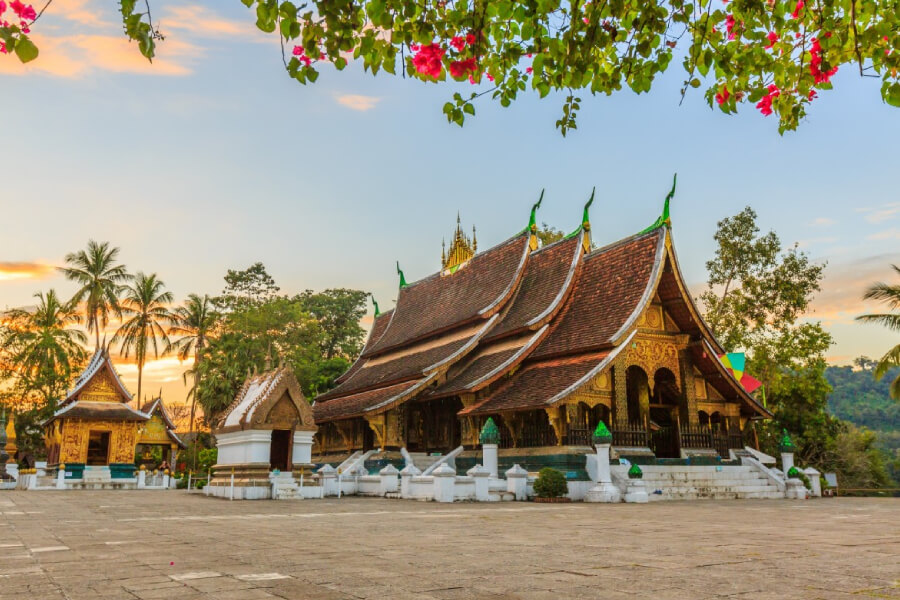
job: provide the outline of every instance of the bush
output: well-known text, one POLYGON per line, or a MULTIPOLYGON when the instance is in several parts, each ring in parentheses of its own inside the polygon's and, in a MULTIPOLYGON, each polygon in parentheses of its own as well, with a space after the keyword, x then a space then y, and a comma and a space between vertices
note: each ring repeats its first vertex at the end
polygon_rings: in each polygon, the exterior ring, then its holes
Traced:
POLYGON ((217 448, 201 450, 198 457, 198 471, 202 473, 208 472, 211 468, 211 467, 217 463, 217 448))
POLYGON ((540 469, 538 477, 534 484, 534 491, 537 496, 543 498, 555 498, 565 496, 568 492, 568 487, 566 479, 563 473, 549 467, 540 469))

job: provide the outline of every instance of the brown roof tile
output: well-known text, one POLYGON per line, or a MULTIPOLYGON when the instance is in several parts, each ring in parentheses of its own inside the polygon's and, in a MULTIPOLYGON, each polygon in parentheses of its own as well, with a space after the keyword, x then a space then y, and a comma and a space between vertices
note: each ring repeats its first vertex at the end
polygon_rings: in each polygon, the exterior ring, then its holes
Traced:
POLYGON ((582 253, 582 235, 580 234, 547 246, 533 253, 529 258, 521 281, 510 308, 501 321, 488 335, 488 339, 494 339, 529 326, 531 321, 540 317, 546 318, 545 312, 553 313, 553 309, 558 310, 567 291, 574 281, 574 270, 582 253))
POLYGON ((314 418, 317 424, 329 421, 360 416, 368 409, 384 402, 395 396, 408 390, 417 384, 419 380, 405 382, 391 386, 367 391, 322 402, 317 400, 313 408, 314 418))
MULTIPOLYGON (((374 345, 379 340, 386 330, 394 310, 392 309, 384 313, 379 314, 373 321, 373 325, 361 354, 365 354, 366 350, 374 345)), ((337 385, 345 381, 362 366, 365 361, 358 356, 355 362, 345 372, 335 379, 334 383, 337 385)))
POLYGON ((476 256, 452 275, 443 276, 439 273, 409 285, 400 290, 393 316, 384 335, 365 355, 375 355, 471 321, 480 317, 486 317, 495 309, 502 307, 502 303, 512 292, 516 281, 524 267, 528 238, 524 232, 476 256))
POLYGON ((422 375, 426 369, 450 357, 471 340, 472 335, 440 346, 431 348, 420 352, 415 352, 380 362, 368 360, 363 359, 364 365, 358 369, 346 380, 335 388, 316 398, 323 400, 342 396, 362 390, 422 375))
POLYGON ((530 365, 518 373, 506 384, 482 402, 461 411, 460 414, 470 415, 480 415, 495 414, 502 411, 512 411, 547 407, 547 401, 574 384, 600 364, 609 352, 573 358, 549 360, 530 365))
POLYGON ((574 288, 549 335, 533 353, 531 358, 543 358, 551 356, 603 348, 613 343, 613 337, 618 334, 638 307, 652 281, 652 277, 663 249, 665 229, 661 228, 647 234, 636 236, 586 255, 574 288))
POLYGON ((433 397, 451 395, 462 391, 479 379, 489 374, 515 355, 522 347, 517 347, 488 354, 483 354, 457 372, 449 374, 448 379, 443 385, 434 390, 429 396, 433 397))

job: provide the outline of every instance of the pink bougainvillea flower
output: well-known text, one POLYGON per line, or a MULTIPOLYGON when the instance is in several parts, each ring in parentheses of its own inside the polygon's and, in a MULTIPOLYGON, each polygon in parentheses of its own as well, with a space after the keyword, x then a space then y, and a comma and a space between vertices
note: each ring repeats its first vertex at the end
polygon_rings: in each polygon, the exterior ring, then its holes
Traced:
POLYGON ((533 68, 531 67, 527 67, 526 69, 526 73, 530 74, 533 73, 533 68))
POLYGON ((493 76, 489 73, 488 73, 485 75, 488 80, 493 83, 495 80, 493 76))
POLYGON ((799 18, 801 12, 805 6, 804 0, 798 0, 796 4, 794 9, 791 14, 794 19, 799 18))
POLYGON ((304 55, 304 50, 303 46, 298 45, 293 47, 292 55, 296 56, 300 56, 304 55))
POLYGON ((720 92, 715 95, 715 99, 718 104, 721 105, 725 103, 729 100, 730 96, 727 86, 723 86, 720 92))
POLYGON ((469 32, 466 36, 466 43, 470 45, 474 44, 476 39, 474 34, 469 32))
POLYGON ((438 79, 442 72, 442 59, 446 51, 443 47, 435 43, 422 46, 412 60, 414 67, 418 73, 425 74, 438 79))
POLYGON ((728 40, 734 40, 736 37, 734 30, 736 22, 733 15, 730 14, 726 16, 726 27, 728 35, 728 40))
POLYGON ((766 37, 769 42, 769 44, 765 46, 766 49, 770 49, 774 47, 774 44, 778 41, 779 37, 776 32, 773 31, 768 33, 766 37))
POLYGON ((0 14, 1 14, 6 11, 7 6, 4 0, 0 0, 0 14))
POLYGON ((459 36, 455 36, 451 39, 450 44, 457 52, 461 52, 465 47, 465 39, 459 36))
POLYGON ((756 106, 764 116, 770 116, 773 112, 772 105, 773 99, 780 95, 780 91, 775 84, 770 84, 768 87, 768 92, 756 105, 756 106))
MULTIPOLYGON (((815 37, 811 39, 810 52, 811 56, 809 69, 810 73, 813 77, 816 84, 825 83, 830 83, 831 78, 838 70, 837 66, 831 68, 825 71, 822 70, 822 49, 818 38, 815 37)), ((825 36, 830 38, 830 33, 826 33, 825 36)))
POLYGON ((464 60, 452 61, 449 66, 449 70, 452 77, 459 78, 467 77, 477 69, 476 59, 473 57, 464 60))
POLYGON ((807 96, 808 100, 813 101, 816 97, 817 99, 817 94, 816 90, 812 89, 810 89, 807 96))
POLYGON ((18 17, 23 20, 34 20, 36 17, 36 13, 31 5, 26 5, 19 0, 14 0, 8 5, 18 17))
POLYGON ((0 53, 5 54, 7 53, 7 51, 5 43, 2 41, 0 41, 0 53))

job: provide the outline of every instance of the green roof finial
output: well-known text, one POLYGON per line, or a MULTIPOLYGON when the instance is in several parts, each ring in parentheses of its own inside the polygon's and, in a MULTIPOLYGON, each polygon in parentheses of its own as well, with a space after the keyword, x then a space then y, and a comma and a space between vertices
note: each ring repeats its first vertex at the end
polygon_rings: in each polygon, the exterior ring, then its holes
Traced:
POLYGON ((374 294, 370 293, 368 294, 372 301, 374 306, 374 316, 377 317, 380 315, 380 312, 378 304, 374 296, 374 294))
POLYGON ((589 213, 589 209, 592 204, 594 200, 596 188, 594 187, 591 194, 590 198, 584 207, 582 225, 588 231, 590 227, 589 213))
POLYGON ((528 230, 533 232, 537 229, 536 222, 536 211, 540 208, 544 194, 545 190, 542 189, 540 197, 537 203, 533 205, 531 210, 529 223, 528 226, 528 230))
POLYGON ((643 474, 641 468, 636 464, 632 464, 630 468, 627 473, 629 479, 642 479, 643 474))
POLYGON ((400 282, 399 286, 402 288, 407 286, 407 282, 406 282, 404 274, 399 265, 399 261, 397 261, 396 269, 400 277, 400 282))
POLYGON ((783 429, 782 436, 780 443, 780 452, 785 453, 792 453, 796 451, 796 447, 785 428, 783 429))
POLYGON ((608 444, 612 442, 612 435, 606 424, 600 420, 597 426, 593 433, 593 441, 595 445, 608 444))
POLYGON ((673 182, 672 189, 666 197, 664 203, 663 212, 652 225, 641 231, 638 235, 645 234, 664 226, 671 227, 670 210, 669 212, 670 202, 674 195, 676 187, 677 177, 677 172, 673 177, 673 182))
POLYGON ((479 442, 482 444, 499 444, 500 438, 500 433, 496 425, 490 416, 485 423, 479 435, 479 442))
POLYGON ((800 472, 795 466, 791 466, 787 473, 787 477, 790 478, 800 478, 800 472))

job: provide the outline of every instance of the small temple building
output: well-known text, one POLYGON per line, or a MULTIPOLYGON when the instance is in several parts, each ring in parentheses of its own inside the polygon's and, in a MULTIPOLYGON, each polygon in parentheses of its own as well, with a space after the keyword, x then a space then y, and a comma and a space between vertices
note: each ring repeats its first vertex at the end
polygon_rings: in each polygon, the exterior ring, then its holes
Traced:
POLYGON ((668 208, 674 186, 657 221, 641 232, 595 249, 592 244, 588 201, 579 226, 563 239, 542 246, 537 238, 536 203, 525 229, 481 253, 458 225, 449 250, 443 250, 441 271, 409 284, 401 270, 396 308, 377 315, 362 353, 331 390, 316 397, 313 409, 319 431, 314 448, 315 461, 335 463, 354 451, 376 449, 443 454, 464 447, 456 463, 476 460, 479 432, 489 417, 500 429, 500 463, 518 463, 533 471, 549 465, 568 473, 584 468, 584 455, 591 453, 591 435, 601 420, 612 431, 614 455, 642 462, 693 457, 728 458, 730 448, 742 448, 750 438, 753 420, 771 416, 764 406, 746 391, 717 358, 725 352, 702 319, 684 281, 676 254, 668 208))
POLYGON ((291 484, 294 478, 312 474, 311 448, 317 428, 313 419, 312 408, 303 396, 298 382, 291 368, 283 366, 278 368, 249 376, 227 410, 219 428, 213 432, 216 436, 218 452, 217 463, 213 468, 213 478, 206 491, 215 495, 230 494, 234 497, 250 499, 263 497, 268 494, 270 473, 274 473, 287 479, 287 484, 291 484))
POLYGON ((174 433, 175 428, 159 399, 148 404, 149 414, 130 406, 132 396, 122 382, 112 363, 107 348, 100 348, 94 353, 87 366, 52 416, 44 424, 49 469, 65 464, 66 479, 83 479, 86 470, 92 472, 94 480, 134 478, 136 446, 140 443, 165 444, 166 448, 173 450, 183 445, 174 433))
POLYGON ((138 465, 145 464, 155 466, 159 463, 155 449, 160 451, 161 458, 174 468, 177 449, 186 448, 185 444, 176 433, 176 425, 172 420, 161 398, 157 397, 141 408, 141 412, 150 417, 140 428, 136 449, 136 461, 138 465))

